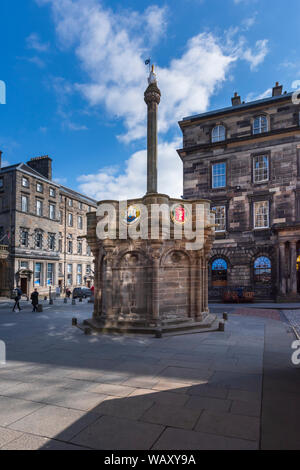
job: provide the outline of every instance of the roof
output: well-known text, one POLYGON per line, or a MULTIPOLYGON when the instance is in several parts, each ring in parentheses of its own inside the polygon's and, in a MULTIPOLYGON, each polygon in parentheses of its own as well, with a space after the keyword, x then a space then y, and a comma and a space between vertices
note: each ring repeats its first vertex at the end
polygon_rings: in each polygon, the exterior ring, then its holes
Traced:
POLYGON ((277 101, 286 100, 292 96, 293 92, 288 93, 278 96, 270 97, 245 103, 239 104, 241 105, 232 106, 199 114, 183 118, 181 122, 201 119, 207 117, 211 117, 219 114, 234 113, 239 110, 242 110, 257 106, 262 104, 275 102, 277 101))
POLYGON ((20 171, 26 174, 29 174, 58 188, 62 191, 67 193, 72 197, 80 199, 91 205, 97 205, 97 201, 74 190, 46 178, 38 172, 25 163, 20 163, 2 168, 0 168, 0 173, 6 173, 12 171, 20 171))

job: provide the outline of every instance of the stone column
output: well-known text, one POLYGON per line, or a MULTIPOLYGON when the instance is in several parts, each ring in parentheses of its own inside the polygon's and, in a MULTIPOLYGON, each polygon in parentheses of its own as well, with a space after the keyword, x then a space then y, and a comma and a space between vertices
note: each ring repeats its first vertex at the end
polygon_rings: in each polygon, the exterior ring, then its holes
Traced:
POLYGON ((161 93, 157 85, 156 78, 153 67, 148 81, 149 85, 145 93, 145 100, 148 109, 147 114, 147 193, 157 193, 157 116, 158 106, 160 102, 161 93))
POLYGON ((292 294, 297 294, 297 242, 295 241, 291 241, 290 244, 290 256, 291 276, 291 290, 292 294))
POLYGON ((106 298, 106 317, 112 317, 113 315, 113 291, 112 293, 113 287, 113 273, 112 266, 113 260, 112 256, 110 252, 108 252, 105 258, 106 262, 105 282, 106 298))
POLYGON ((202 275, 202 255, 201 253, 199 254, 198 263, 197 283, 196 290, 196 321, 201 321, 202 319, 202 299, 203 291, 202 284, 203 280, 202 275))
POLYGON ((285 243, 281 242, 279 246, 280 260, 280 269, 279 273, 280 279, 280 294, 282 295, 286 295, 286 285, 287 287, 286 278, 286 262, 285 247, 285 243))
POLYGON ((155 250, 153 254, 153 262, 152 283, 152 318, 156 324, 159 324, 160 320, 159 303, 159 273, 160 257, 160 252, 155 250))

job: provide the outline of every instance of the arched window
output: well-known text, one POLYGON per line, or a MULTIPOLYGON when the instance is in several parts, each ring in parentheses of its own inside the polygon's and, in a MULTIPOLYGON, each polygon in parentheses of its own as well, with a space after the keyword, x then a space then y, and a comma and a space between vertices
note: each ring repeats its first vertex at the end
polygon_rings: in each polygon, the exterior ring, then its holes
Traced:
POLYGON ((212 131, 212 143, 223 141, 225 140, 226 132, 225 128, 223 125, 219 125, 215 127, 214 127, 212 131))
POLYGON ((271 268, 272 268, 270 259, 266 257, 258 257, 254 262, 254 282, 264 284, 270 283, 271 281, 271 268))
POLYGON ((214 260, 212 264, 212 285, 215 287, 219 287, 226 286, 227 284, 227 263, 224 259, 220 258, 215 260, 214 260))
POLYGON ((266 116, 260 116, 254 119, 253 128, 253 134, 260 134, 268 131, 268 121, 266 116))

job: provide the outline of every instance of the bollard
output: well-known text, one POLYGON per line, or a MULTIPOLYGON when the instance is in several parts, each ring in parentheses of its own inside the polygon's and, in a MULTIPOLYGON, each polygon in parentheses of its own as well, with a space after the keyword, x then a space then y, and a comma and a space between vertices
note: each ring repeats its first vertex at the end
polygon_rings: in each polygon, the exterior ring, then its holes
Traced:
POLYGON ((84 330, 84 334, 87 335, 91 335, 92 333, 92 329, 90 328, 85 328, 84 330))
POLYGON ((37 308, 37 312, 40 313, 44 312, 43 311, 43 306, 40 304, 38 304, 37 308))
POLYGON ((64 303, 67 304, 67 297, 64 298, 64 303))
POLYGON ((223 322, 219 322, 219 331, 224 332, 225 330, 225 323, 223 322))
POLYGON ((74 298, 72 301, 72 305, 76 305, 76 300, 74 298))
POLYGON ((228 313, 227 312, 223 312, 223 318, 226 322, 228 319, 228 313))
POLYGON ((49 305, 53 305, 54 304, 53 299, 50 299, 49 301, 49 305))
POLYGON ((47 296, 44 296, 44 301, 47 301, 47 296))
POLYGON ((84 302, 83 301, 82 297, 80 297, 79 300, 80 303, 84 302))
POLYGON ((157 329, 155 333, 155 338, 162 338, 162 330, 161 329, 157 329))
POLYGON ((72 324, 73 326, 77 326, 77 322, 78 324, 77 319, 78 318, 72 318, 72 324))

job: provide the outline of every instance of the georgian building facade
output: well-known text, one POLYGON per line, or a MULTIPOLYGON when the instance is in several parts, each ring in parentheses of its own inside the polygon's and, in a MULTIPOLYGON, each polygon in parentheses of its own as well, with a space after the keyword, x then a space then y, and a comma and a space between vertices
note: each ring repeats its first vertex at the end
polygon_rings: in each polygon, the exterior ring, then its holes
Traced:
POLYGON ((28 162, 6 167, 0 169, 0 247, 6 254, 6 259, 0 265, 0 278, 6 279, 0 286, 0 295, 9 295, 18 284, 25 295, 29 295, 32 290, 36 287, 40 293, 45 295, 59 287, 62 293, 68 286, 71 290, 75 287, 82 286, 92 287, 93 281, 93 257, 86 241, 86 214, 96 208, 96 201, 52 181, 52 160, 46 156, 32 159, 28 162))
POLYGON ((277 83, 273 89, 272 97, 252 102, 244 103, 236 93, 232 100, 232 106, 183 119, 179 124, 183 133, 183 149, 177 150, 183 162, 184 176, 184 199, 206 198, 212 201, 212 208, 216 214, 216 237, 209 262, 209 295, 211 300, 221 300, 225 291, 243 290, 255 292, 255 300, 299 300, 300 286, 300 125, 299 118, 300 106, 291 93, 282 93, 282 87, 277 83))

